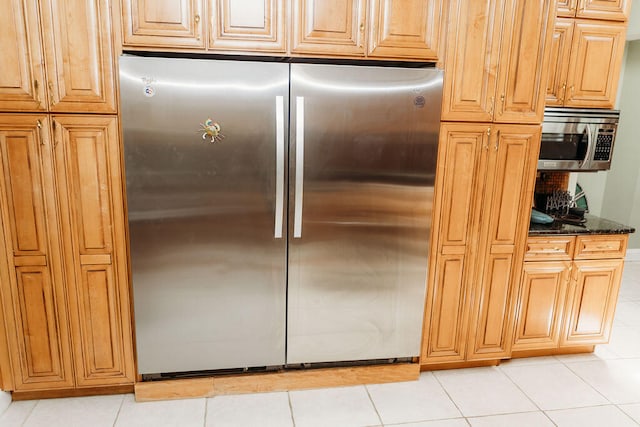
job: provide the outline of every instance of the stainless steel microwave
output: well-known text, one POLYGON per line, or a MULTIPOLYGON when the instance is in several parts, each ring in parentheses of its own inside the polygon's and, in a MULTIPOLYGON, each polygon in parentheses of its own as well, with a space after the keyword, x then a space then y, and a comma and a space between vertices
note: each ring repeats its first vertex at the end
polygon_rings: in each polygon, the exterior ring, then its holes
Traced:
POLYGON ((610 167, 619 118, 619 110, 552 108, 546 108, 542 128, 541 146, 537 170, 576 171, 591 171, 608 170, 610 167))

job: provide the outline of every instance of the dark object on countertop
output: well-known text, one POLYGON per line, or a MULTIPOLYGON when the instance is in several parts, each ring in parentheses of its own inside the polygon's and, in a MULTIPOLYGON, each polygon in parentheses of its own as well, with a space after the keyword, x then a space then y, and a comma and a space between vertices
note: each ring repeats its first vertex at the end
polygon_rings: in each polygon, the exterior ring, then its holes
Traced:
POLYGON ((564 235, 587 234, 627 234, 635 232, 635 228, 610 220, 587 214, 585 217, 586 222, 578 226, 557 221, 550 224, 538 224, 531 222, 529 226, 529 235, 564 235))
POLYGON ((577 207, 573 207, 569 208, 569 214, 575 216, 576 216, 582 219, 584 217, 586 210, 585 208, 577 207))

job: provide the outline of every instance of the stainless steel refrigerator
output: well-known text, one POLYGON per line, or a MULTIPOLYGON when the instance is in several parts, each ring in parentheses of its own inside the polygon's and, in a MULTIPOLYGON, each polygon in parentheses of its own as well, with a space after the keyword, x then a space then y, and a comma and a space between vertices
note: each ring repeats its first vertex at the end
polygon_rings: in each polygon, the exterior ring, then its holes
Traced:
POLYGON ((141 374, 149 374, 402 358, 419 355, 442 89, 442 73, 432 68, 374 67, 370 66, 124 56, 120 58, 121 113, 123 130, 138 369, 141 374))

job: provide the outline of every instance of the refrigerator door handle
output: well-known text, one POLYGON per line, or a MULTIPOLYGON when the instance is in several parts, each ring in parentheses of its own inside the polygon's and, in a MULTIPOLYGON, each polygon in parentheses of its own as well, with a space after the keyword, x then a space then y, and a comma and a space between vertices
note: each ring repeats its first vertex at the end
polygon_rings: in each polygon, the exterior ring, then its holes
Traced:
POLYGON ((275 205, 274 238, 278 239, 282 238, 283 232, 284 189, 284 151, 285 147, 284 138, 284 96, 276 96, 276 184, 275 205))
POLYGON ((295 165, 296 169, 295 176, 295 190, 294 213, 294 238, 301 238, 302 232, 303 189, 304 171, 304 97, 300 96, 296 96, 296 161, 295 165))

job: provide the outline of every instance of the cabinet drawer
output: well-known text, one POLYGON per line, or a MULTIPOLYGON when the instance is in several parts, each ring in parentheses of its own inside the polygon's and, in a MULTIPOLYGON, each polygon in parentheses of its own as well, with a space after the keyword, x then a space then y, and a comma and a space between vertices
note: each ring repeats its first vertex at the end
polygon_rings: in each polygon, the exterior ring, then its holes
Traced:
POLYGON ((612 258, 624 258, 627 245, 628 235, 624 234, 618 235, 600 235, 578 236, 576 246, 574 259, 589 259, 612 258))
POLYGON ((527 241, 525 256, 525 261, 540 260, 571 260, 573 255, 576 238, 573 236, 546 236, 542 237, 529 237, 527 241))

